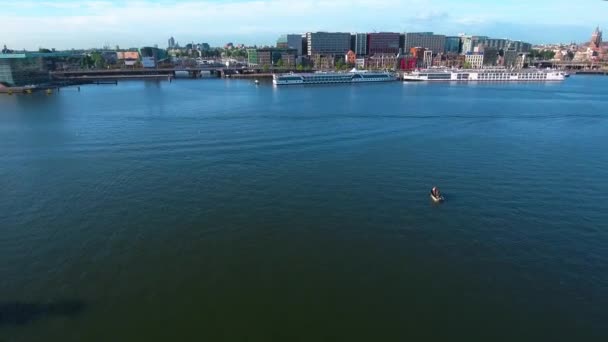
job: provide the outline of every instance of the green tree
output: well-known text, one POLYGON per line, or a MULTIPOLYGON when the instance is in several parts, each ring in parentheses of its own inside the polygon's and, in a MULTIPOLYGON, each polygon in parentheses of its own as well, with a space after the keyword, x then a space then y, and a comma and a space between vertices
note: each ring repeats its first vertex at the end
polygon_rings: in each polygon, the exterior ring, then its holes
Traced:
POLYGON ((94 67, 99 69, 104 68, 106 67, 106 63, 105 60, 101 54, 102 53, 97 52, 93 52, 92 54, 91 52, 91 58, 93 61, 94 67))
POLYGON ((341 59, 339 60, 335 63, 335 69, 338 70, 343 70, 345 67, 345 63, 341 59))
POLYGON ((304 70, 304 67, 301 63, 297 65, 296 70, 300 72, 304 70))
POLYGON ((84 55, 86 56, 83 56, 80 62, 80 65, 82 69, 89 69, 93 67, 94 66, 94 62, 92 58, 88 55, 84 55))
POLYGON ((471 69, 472 67, 471 63, 469 62, 464 62, 463 66, 461 66, 465 69, 471 69))
POLYGON ((263 66, 263 72, 267 73, 269 70, 269 65, 265 64, 263 66))
POLYGON ((276 63, 276 67, 278 68, 282 68, 284 67, 284 63, 282 59, 279 59, 276 63))

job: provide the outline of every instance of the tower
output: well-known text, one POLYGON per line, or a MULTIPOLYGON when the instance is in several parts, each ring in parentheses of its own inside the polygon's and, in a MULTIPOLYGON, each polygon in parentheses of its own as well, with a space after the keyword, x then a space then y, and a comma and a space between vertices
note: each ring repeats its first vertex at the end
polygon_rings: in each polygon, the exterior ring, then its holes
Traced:
POLYGON ((593 33, 591 39, 591 43, 590 48, 595 51, 599 51, 602 43, 602 32, 598 26, 593 33))
POLYGON ((175 47, 176 45, 174 37, 171 37, 168 41, 168 48, 170 48, 170 49, 175 47))

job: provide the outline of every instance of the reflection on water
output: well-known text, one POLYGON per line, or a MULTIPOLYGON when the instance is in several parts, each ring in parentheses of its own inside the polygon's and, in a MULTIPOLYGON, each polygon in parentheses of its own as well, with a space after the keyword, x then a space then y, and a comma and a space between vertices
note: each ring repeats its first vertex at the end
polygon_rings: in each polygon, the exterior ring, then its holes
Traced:
POLYGON ((19 341, 53 340, 74 341, 143 340, 205 339, 210 340, 454 340, 603 340, 607 337, 608 273, 608 206, 608 180, 602 173, 608 164, 608 122, 605 109, 608 78, 574 77, 560 84, 389 84, 298 87, 275 87, 246 80, 177 80, 170 82, 123 82, 116 86, 89 86, 52 95, 0 96, 0 317, 0 336, 19 341), (446 193, 446 204, 431 205, 428 191, 435 184, 446 193), (59 298, 79 298, 74 302, 47 302, 59 298))

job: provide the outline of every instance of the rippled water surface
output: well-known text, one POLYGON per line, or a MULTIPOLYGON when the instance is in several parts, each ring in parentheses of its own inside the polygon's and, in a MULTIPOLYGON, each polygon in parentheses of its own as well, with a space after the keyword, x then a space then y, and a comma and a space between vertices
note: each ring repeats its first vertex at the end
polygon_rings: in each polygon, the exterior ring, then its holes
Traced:
POLYGON ((274 88, 270 84, 253 85, 250 81, 182 80, 171 83, 137 82, 63 90, 56 95, 0 96, 0 341, 200 340, 205 341, 559 341, 608 341, 608 78, 576 76, 557 84, 389 84, 274 88), (427 192, 435 183, 443 189, 448 201, 440 206, 431 204, 427 192))

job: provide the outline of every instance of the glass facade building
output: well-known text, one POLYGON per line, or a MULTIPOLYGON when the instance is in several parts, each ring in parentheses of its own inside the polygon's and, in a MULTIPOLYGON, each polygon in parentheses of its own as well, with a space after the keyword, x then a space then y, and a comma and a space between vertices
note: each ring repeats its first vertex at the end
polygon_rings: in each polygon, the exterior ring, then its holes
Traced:
POLYGON ((399 45, 400 33, 381 32, 379 33, 372 33, 368 34, 368 51, 369 55, 382 54, 395 54, 399 53, 399 45))
POLYGON ((420 32, 416 33, 405 33, 404 50, 409 52, 411 48, 416 47, 420 47, 426 50, 431 50, 434 54, 443 53, 445 49, 446 41, 446 35, 437 35, 432 32, 420 32))
POLYGON ((62 69, 64 65, 76 63, 77 65, 81 59, 81 55, 71 53, 61 52, 42 53, 34 52, 26 52, 24 53, 0 54, 0 83, 6 86, 15 86, 38 85, 50 82, 50 72, 56 70, 62 69))
POLYGON ((315 32, 317 33, 307 33, 306 35, 308 44, 307 45, 308 50, 307 53, 310 56, 319 54, 326 55, 339 55, 343 56, 350 50, 351 34, 347 33, 315 32))
POLYGON ((461 41, 460 37, 456 36, 449 36, 445 38, 445 53, 450 54, 459 54, 461 51, 461 41))
POLYGON ((359 56, 363 56, 368 54, 368 44, 367 46, 368 40, 368 35, 365 33, 357 33, 355 34, 354 35, 354 45, 352 48, 356 55, 359 56))

